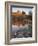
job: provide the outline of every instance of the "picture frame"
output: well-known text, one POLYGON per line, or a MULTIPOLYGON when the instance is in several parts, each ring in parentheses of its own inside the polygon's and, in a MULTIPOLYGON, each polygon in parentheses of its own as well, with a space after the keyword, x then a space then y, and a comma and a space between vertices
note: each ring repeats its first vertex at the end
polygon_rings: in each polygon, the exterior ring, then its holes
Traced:
MULTIPOLYGON (((35 43, 37 42, 37 4, 36 3, 11 2, 11 1, 7 1, 5 2, 5 44, 12 45, 12 44, 35 43), (27 21, 25 22, 26 25, 29 22, 29 24, 31 24, 31 26, 32 28, 31 28, 31 32, 29 32, 29 31, 25 32, 26 34, 24 34, 24 32, 21 31, 22 29, 20 30, 21 33, 20 34, 22 34, 22 36, 21 35, 19 36, 19 31, 17 32, 17 35, 16 34, 12 34, 16 32, 16 29, 18 29, 18 28, 16 28, 15 26, 13 26, 15 30, 15 32, 14 31, 12 32, 12 30, 13 28, 12 28, 12 25, 15 25, 16 24, 16 25, 20 25, 20 24, 18 24, 20 22, 20 23, 23 23, 22 20, 24 21, 24 19, 21 20, 21 21, 19 19, 15 19, 16 16, 18 18, 18 16, 20 16, 19 18, 23 16, 21 16, 23 14, 24 18, 25 16, 24 15, 25 15, 25 11, 28 11, 26 12, 26 19, 27 21), (13 12, 17 12, 17 13, 12 14, 13 12), (31 22, 28 21, 28 20, 30 20, 31 22), (14 19, 11 18, 14 17, 14 19), (19 21, 17 22, 17 20, 19 21), (12 22, 14 22, 13 24, 12 22), (30 9, 30 12, 29 12, 30 9), (11 16, 14 15, 14 16, 11 16), (22 11, 20 12, 20 11, 22 11), (20 15, 20 14, 22 14, 20 15), (29 15, 31 15, 29 16, 29 15), (29 13, 28 12, 29 12, 29 13), (30 19, 29 19, 30 18, 30 19), (16 21, 15 20, 16 20, 16 21), (26 23, 27 22, 27 23, 26 23), (30 34, 30 35, 29 35, 30 34)), ((24 26, 22 26, 23 28, 24 26)), ((26 27, 27 28, 27 26, 26 27)), ((25 31, 23 30, 23 31, 25 31)), ((24 24, 23 24, 24 25, 24 24)), ((19 27, 20 27, 20 26, 19 27)), ((20 29, 20 28, 19 28, 20 29)), ((29 30, 30 30, 30 29, 29 30)))

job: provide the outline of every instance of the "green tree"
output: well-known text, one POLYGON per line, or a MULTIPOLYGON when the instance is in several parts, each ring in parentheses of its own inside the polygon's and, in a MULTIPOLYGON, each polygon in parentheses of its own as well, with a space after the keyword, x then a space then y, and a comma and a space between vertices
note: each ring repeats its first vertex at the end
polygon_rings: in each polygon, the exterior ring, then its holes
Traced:
POLYGON ((29 11, 29 15, 32 15, 32 11, 29 11))

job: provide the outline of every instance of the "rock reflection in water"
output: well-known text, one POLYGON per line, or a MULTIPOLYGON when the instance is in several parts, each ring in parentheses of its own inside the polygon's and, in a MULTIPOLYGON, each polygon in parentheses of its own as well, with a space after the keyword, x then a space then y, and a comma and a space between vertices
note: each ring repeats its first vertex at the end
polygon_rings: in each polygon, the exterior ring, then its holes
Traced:
POLYGON ((18 26, 16 25, 12 25, 12 32, 11 35, 12 33, 12 38, 20 38, 27 37, 25 38, 30 37, 32 37, 32 26, 27 24, 23 26, 22 25, 18 26))

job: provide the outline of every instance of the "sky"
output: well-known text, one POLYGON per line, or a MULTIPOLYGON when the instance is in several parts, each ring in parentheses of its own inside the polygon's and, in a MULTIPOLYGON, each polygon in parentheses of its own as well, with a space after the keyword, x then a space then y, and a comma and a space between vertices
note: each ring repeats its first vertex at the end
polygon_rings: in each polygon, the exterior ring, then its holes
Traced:
POLYGON ((32 8, 23 8, 13 7, 12 10, 12 12, 17 12, 18 9, 21 13, 23 11, 27 13, 25 14, 29 14, 29 11, 32 11, 32 8))

